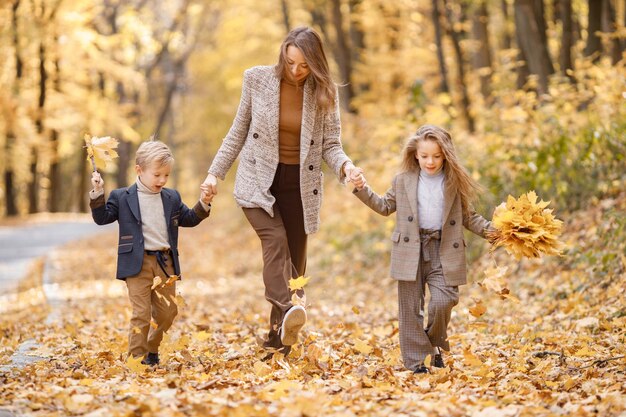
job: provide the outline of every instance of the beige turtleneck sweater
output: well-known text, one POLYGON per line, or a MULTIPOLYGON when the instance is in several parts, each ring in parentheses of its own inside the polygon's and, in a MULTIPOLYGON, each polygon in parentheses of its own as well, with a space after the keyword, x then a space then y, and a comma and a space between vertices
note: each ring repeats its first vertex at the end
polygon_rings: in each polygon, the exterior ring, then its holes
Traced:
POLYGON ((142 225, 142 230, 144 238, 144 250, 162 250, 170 248, 167 225, 165 218, 163 204, 160 192, 153 192, 137 178, 136 185, 137 183, 138 196, 142 225))

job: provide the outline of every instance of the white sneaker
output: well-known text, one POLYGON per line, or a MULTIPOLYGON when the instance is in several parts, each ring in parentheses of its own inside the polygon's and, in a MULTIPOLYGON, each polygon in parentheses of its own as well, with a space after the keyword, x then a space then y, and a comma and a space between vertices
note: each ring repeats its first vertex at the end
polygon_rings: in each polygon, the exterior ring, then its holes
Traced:
POLYGON ((288 346, 294 345, 297 341, 299 332, 306 322, 307 318, 306 311, 302 306, 297 305, 290 308, 285 315, 283 321, 280 332, 281 341, 283 345, 288 346))

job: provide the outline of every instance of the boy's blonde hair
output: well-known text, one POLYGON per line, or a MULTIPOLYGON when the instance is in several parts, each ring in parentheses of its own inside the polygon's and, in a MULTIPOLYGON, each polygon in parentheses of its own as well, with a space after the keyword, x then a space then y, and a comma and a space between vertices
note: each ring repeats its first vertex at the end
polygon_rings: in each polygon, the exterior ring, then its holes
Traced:
POLYGON ((452 187, 452 189, 456 189, 460 196, 463 212, 467 213, 473 202, 478 194, 483 191, 483 187, 473 179, 462 165, 457 157, 454 145, 450 134, 444 129, 434 125, 427 124, 420 127, 407 141, 402 154, 402 172, 415 172, 419 173, 420 169, 416 154, 419 143, 425 141, 432 141, 437 143, 440 147, 444 155, 444 165, 445 187, 452 187))
POLYGON ((166 144, 160 141, 147 141, 140 144, 139 148, 137 149, 135 161, 137 165, 144 169, 155 163, 160 167, 170 165, 174 162, 174 158, 172 152, 166 144))

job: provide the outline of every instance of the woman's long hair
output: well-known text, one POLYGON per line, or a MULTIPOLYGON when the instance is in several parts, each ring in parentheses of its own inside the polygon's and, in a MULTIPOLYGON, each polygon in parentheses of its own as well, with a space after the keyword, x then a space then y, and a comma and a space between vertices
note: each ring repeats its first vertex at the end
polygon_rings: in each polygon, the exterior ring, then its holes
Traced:
POLYGON ((479 193, 483 191, 483 187, 472 178, 467 171, 461 164, 456 154, 455 148, 450 135, 447 131, 437 126, 431 125, 422 125, 407 141, 402 154, 402 164, 401 168, 403 172, 415 172, 419 173, 420 169, 416 154, 419 143, 428 140, 436 142, 440 146, 445 158, 444 165, 445 187, 452 187, 457 190, 461 198, 463 212, 467 213, 473 202, 479 193))
POLYGON ((337 98, 335 85, 330 74, 329 66, 325 55, 321 38, 313 29, 306 27, 299 27, 290 31, 281 46, 278 62, 275 68, 277 77, 281 78, 288 72, 287 55, 287 48, 292 45, 298 48, 302 53, 310 70, 309 77, 313 77, 314 93, 318 107, 327 112, 332 111, 335 106, 337 98))

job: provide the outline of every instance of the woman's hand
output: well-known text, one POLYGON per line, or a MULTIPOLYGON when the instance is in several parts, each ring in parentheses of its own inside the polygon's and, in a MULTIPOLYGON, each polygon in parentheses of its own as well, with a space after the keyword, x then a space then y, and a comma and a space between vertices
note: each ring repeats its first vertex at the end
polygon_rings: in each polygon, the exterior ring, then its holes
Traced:
POLYGON ((217 188, 217 177, 214 175, 209 173, 204 181, 201 185, 200 188, 201 192, 205 194, 209 197, 211 198, 216 195, 218 191, 217 188))

